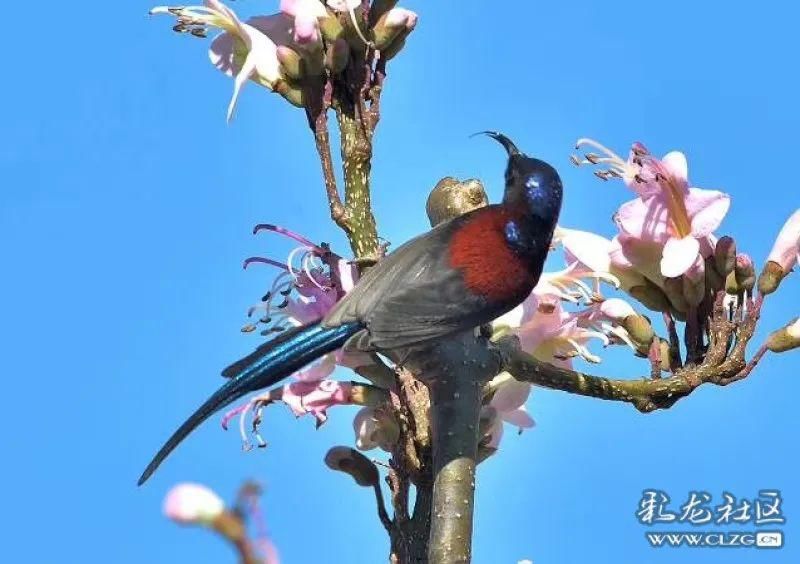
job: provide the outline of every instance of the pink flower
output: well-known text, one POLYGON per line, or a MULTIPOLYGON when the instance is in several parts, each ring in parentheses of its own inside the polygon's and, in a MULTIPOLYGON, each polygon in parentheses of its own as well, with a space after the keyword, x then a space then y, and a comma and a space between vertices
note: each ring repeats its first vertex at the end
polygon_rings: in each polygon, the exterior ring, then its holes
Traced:
POLYGON ((503 432, 503 423, 507 422, 517 427, 520 433, 524 429, 533 427, 535 423, 525 408, 525 404, 530 394, 531 384, 517 381, 506 374, 500 374, 500 378, 507 376, 507 380, 501 383, 496 390, 489 404, 489 413, 492 418, 488 434, 490 439, 487 445, 492 448, 498 448, 503 432))
POLYGON ((167 494, 164 500, 163 510, 166 516, 176 522, 183 524, 201 524, 206 525, 212 523, 225 509, 224 503, 220 497, 210 489, 200 484, 188 483, 182 483, 172 488, 167 494))
MULTIPOLYGON (((249 309, 248 316, 262 312, 259 322, 267 327, 261 333, 265 335, 283 330, 290 326, 305 325, 319 320, 353 287, 357 278, 357 270, 354 265, 334 253, 326 245, 317 245, 304 237, 286 229, 263 223, 254 229, 254 233, 265 231, 281 234, 300 243, 290 254, 285 263, 264 257, 250 257, 244 261, 244 268, 257 263, 273 266, 280 270, 262 301, 249 309)), ((248 332, 256 329, 256 325, 250 324, 244 328, 248 332)))
POLYGON ((298 417, 308 414, 313 415, 317 421, 317 427, 327 422, 327 410, 333 406, 351 403, 351 384, 327 379, 333 372, 336 364, 336 355, 332 353, 325 356, 315 364, 295 374, 296 381, 282 387, 281 400, 288 405, 292 412, 298 417))
POLYGON ((771 251, 767 260, 776 263, 780 265, 784 273, 787 273, 795 267, 800 259, 800 208, 792 214, 792 216, 785 223, 780 232, 771 251))
POLYGON ((329 15, 324 5, 319 0, 281 0, 280 7, 280 11, 294 18, 294 40, 301 45, 308 45, 321 46, 321 36, 319 26, 319 19, 328 17, 329 15))
POLYGON ((730 206, 730 197, 722 192, 689 187, 687 162, 683 153, 673 151, 660 160, 652 156, 642 144, 635 144, 628 160, 624 161, 616 154, 593 140, 581 139, 576 146, 592 146, 602 151, 604 156, 587 155, 587 160, 577 162, 607 165, 609 170, 597 174, 602 178, 620 177, 636 192, 639 197, 622 205, 614 218, 621 232, 629 237, 619 240, 623 245, 631 241, 653 242, 661 246, 660 272, 664 277, 675 277, 684 274, 695 262, 703 246, 708 247, 707 240, 721 223, 730 206))
POLYGON ((557 227, 554 240, 562 245, 567 263, 571 265, 576 264, 576 272, 583 277, 588 277, 593 275, 598 279, 607 281, 626 290, 630 288, 644 283, 643 276, 632 263, 626 260, 615 259, 614 252, 618 246, 616 240, 609 240, 604 237, 590 232, 557 227))
POLYGON ((209 52, 209 56, 213 64, 233 77, 235 68, 234 91, 228 107, 227 116, 228 122, 232 118, 241 90, 249 79, 254 79, 274 91, 282 79, 277 53, 277 46, 269 37, 248 23, 242 23, 234 12, 218 0, 205 0, 203 6, 174 7, 160 6, 153 8, 149 13, 154 14, 162 13, 176 16, 178 23, 174 29, 205 37, 207 27, 218 27, 224 32, 216 38, 209 52), (234 52, 237 45, 244 54, 241 65, 234 65, 234 52))
POLYGON ((591 339, 600 339, 604 345, 610 344, 608 338, 602 333, 581 327, 575 315, 564 310, 561 300, 573 296, 555 276, 546 274, 528 298, 520 306, 494 321, 495 328, 508 327, 520 340, 521 348, 539 360, 568 368, 571 367, 571 358, 579 356, 591 362, 599 362, 600 358, 591 353, 586 346, 591 339))

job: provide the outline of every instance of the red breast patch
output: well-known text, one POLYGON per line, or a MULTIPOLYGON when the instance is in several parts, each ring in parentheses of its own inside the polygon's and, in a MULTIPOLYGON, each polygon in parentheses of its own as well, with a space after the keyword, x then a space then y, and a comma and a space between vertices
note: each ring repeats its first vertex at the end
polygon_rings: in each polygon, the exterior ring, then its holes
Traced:
POLYGON ((530 291, 530 274, 525 264, 508 245, 504 233, 506 224, 512 217, 504 208, 492 207, 477 213, 455 233, 450 244, 450 265, 462 271, 467 288, 472 292, 493 301, 501 302, 518 298, 519 295, 530 291))

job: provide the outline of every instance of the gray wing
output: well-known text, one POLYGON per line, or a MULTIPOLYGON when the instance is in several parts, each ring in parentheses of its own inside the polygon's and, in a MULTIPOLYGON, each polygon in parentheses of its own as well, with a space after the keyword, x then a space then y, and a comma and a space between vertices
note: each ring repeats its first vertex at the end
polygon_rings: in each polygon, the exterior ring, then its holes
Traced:
POLYGON ((368 341, 360 340, 359 347, 368 346, 379 349, 393 349, 414 345, 468 329, 494 317, 485 299, 468 292, 461 271, 450 266, 448 244, 453 234, 471 214, 467 214, 444 224, 404 244, 369 270, 353 289, 326 317, 323 324, 333 326, 354 321, 364 322, 368 331, 368 341))

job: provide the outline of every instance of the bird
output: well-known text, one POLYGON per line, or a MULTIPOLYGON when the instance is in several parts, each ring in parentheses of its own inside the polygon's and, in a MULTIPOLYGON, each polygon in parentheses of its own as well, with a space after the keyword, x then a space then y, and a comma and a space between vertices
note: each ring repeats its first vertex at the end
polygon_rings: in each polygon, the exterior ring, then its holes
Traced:
POLYGON ((498 132, 482 132, 500 143, 508 154, 502 203, 482 207, 442 223, 402 245, 365 272, 356 285, 320 321, 285 331, 226 368, 222 373, 228 380, 179 427, 158 452, 141 475, 138 485, 146 482, 168 455, 196 428, 214 413, 245 395, 274 385, 320 357, 343 346, 363 351, 402 351, 431 345, 442 339, 486 324, 517 306, 530 294, 540 277, 561 209, 563 189, 559 173, 550 164, 522 153, 508 137, 498 132))

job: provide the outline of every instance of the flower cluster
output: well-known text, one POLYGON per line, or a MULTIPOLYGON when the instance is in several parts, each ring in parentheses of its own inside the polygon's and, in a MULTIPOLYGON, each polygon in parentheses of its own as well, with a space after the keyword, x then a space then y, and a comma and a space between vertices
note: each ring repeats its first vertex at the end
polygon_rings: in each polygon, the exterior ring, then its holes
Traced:
POLYGON ((241 20, 233 10, 219 0, 205 0, 202 6, 159 6, 152 9, 150 14, 169 14, 177 19, 173 31, 206 38, 210 27, 223 30, 211 43, 209 56, 213 66, 234 79, 234 91, 227 110, 227 120, 232 118, 242 87, 251 80, 279 94, 296 107, 305 107, 318 97, 325 74, 335 75, 343 72, 350 60, 352 49, 375 49, 383 59, 390 59, 403 47, 406 36, 416 27, 417 15, 403 8, 392 8, 383 13, 370 13, 370 27, 366 30, 360 0, 281 0, 278 13, 241 20))
MULTIPOLYGON (((357 270, 353 264, 335 253, 325 244, 317 245, 301 235, 282 227, 261 223, 254 228, 254 234, 269 232, 282 235, 300 244, 289 253, 285 262, 263 257, 250 257, 244 261, 245 269, 254 264, 264 264, 278 269, 278 273, 260 302, 248 308, 248 316, 261 315, 256 323, 250 323, 243 328, 243 332, 253 332, 260 326, 266 327, 260 333, 265 336, 283 331, 289 327, 306 325, 320 320, 354 285, 357 279, 357 270)), ((247 418, 252 416, 251 431, 259 447, 265 447, 267 443, 259 433, 262 412, 265 407, 277 401, 284 402, 297 417, 311 413, 320 427, 327 419, 327 410, 333 406, 351 403, 351 384, 330 379, 337 365, 355 369, 372 361, 368 355, 340 350, 322 356, 317 362, 294 375, 294 381, 256 396, 225 414, 222 421, 223 428, 227 429, 230 421, 239 416, 239 428, 245 450, 251 449, 247 428, 247 418)))

